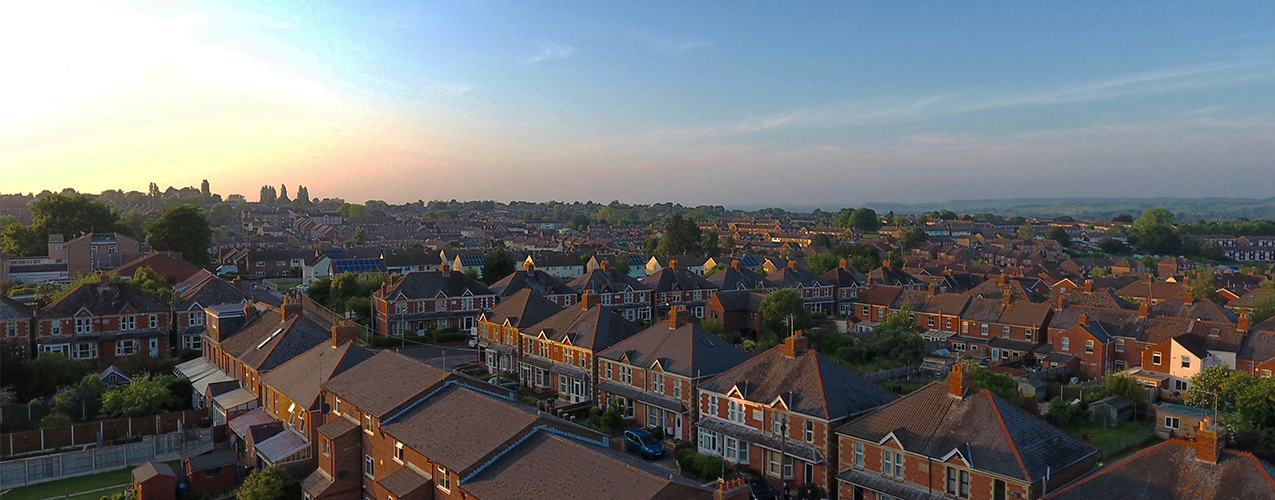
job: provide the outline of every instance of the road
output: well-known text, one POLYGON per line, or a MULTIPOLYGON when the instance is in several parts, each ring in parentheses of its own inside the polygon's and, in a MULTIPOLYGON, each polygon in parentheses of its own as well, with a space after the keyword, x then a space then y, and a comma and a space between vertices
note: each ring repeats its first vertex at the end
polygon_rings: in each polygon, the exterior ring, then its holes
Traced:
POLYGON ((453 369, 460 364, 477 362, 478 350, 460 346, 418 345, 401 348, 389 348, 389 349, 441 368, 453 369))

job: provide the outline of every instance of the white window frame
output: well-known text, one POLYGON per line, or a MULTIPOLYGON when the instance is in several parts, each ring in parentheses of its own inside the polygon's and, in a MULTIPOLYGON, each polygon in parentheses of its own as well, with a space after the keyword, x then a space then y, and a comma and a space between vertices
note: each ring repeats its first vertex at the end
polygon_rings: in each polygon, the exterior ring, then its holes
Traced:
POLYGON ((80 342, 72 345, 72 357, 75 359, 94 359, 98 357, 98 346, 96 342, 80 342))
POLYGON ((395 441, 393 459, 398 463, 402 464, 404 461, 404 447, 402 441, 395 441))
POLYGON ((365 457, 363 470, 363 474, 367 477, 371 479, 375 479, 374 472, 375 474, 375 461, 370 454, 365 454, 365 457))
POLYGON ((139 339, 121 339, 116 341, 115 346, 116 356, 129 356, 137 353, 140 345, 139 339))
POLYGON ((1176 430, 1180 429, 1180 418, 1173 416, 1164 416, 1164 427, 1176 430))
POLYGON ((75 334, 85 334, 92 333, 92 325, 93 317, 87 317, 85 318, 75 318, 74 322, 75 326, 75 334))
POLYGON ((136 317, 137 316, 133 315, 120 316, 120 322, 119 331, 131 331, 136 330, 136 317))
POLYGON ((436 484, 439 489, 447 493, 451 493, 452 489, 451 484, 451 480, 447 469, 441 465, 437 465, 436 468, 437 474, 435 477, 436 484))
POLYGON ((854 442, 853 460, 854 466, 859 467, 864 467, 864 446, 862 442, 854 442))

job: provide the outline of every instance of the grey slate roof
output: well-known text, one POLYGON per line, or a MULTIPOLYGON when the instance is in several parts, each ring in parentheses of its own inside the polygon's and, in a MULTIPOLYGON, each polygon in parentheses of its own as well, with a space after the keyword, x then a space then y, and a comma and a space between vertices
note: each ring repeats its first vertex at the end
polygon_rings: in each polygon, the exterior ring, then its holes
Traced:
POLYGON ((21 320, 30 320, 33 316, 33 309, 17 301, 5 296, 0 295, 0 321, 21 320))
POLYGON ((512 273, 488 287, 499 297, 509 297, 524 289, 530 289, 541 295, 575 294, 576 291, 544 271, 536 269, 529 272, 523 270, 512 273))
POLYGON ((229 338, 220 343, 221 349, 249 367, 259 372, 266 372, 300 355, 310 349, 331 339, 330 329, 319 325, 311 320, 300 315, 282 322, 279 314, 267 311, 259 314, 242 329, 229 338))
POLYGON ((560 306, 528 288, 523 288, 484 313, 483 317, 488 321, 495 323, 501 323, 508 320, 512 326, 521 329, 528 327, 544 320, 563 310, 560 306))
POLYGON ((627 359, 628 364, 649 367, 659 360, 663 371, 694 379, 716 375, 732 368, 749 359, 749 354, 692 324, 681 324, 675 329, 669 329, 669 320, 664 320, 600 352, 598 356, 612 360, 627 359))
POLYGON ((330 342, 325 342, 286 362, 260 377, 261 383, 271 387, 284 395, 290 400, 311 410, 318 408, 321 383, 372 357, 372 353, 348 340, 339 347, 333 347, 330 342))
POLYGON ((467 291, 474 296, 490 295, 494 293, 480 282, 468 277, 464 273, 453 271, 443 272, 438 270, 430 272, 412 272, 397 280, 395 284, 387 287, 385 293, 376 292, 378 296, 391 300, 397 297, 400 293, 410 300, 436 298, 440 292, 449 297, 462 297, 467 291))
POLYGON ((774 284, 767 280, 759 274, 741 265, 739 269, 728 267, 708 277, 707 280, 717 288, 723 291, 769 289, 776 288, 774 284))
POLYGON ((651 289, 637 280, 618 270, 609 268, 608 269, 596 268, 566 284, 578 292, 588 289, 596 293, 609 293, 622 292, 630 288, 635 291, 645 291, 651 289))
POLYGON ((641 283, 658 293, 662 292, 713 289, 717 288, 714 284, 698 275, 679 265, 678 268, 663 267, 654 274, 641 280, 641 283))
POLYGON ((784 344, 773 348, 703 383, 700 388, 726 395, 735 386, 747 387, 744 398, 768 406, 781 396, 791 411, 830 420, 834 420, 862 413, 895 400, 895 396, 860 376, 838 365, 814 350, 807 350, 792 357, 787 357, 784 344))
POLYGON ((573 305, 524 330, 529 335, 539 335, 542 331, 549 339, 560 342, 568 338, 572 345, 596 351, 601 351, 623 340, 631 337, 641 331, 641 327, 625 319, 610 308, 598 305, 585 310, 579 305, 573 305))
POLYGON ((113 283, 104 288, 95 283, 81 285, 39 312, 39 318, 62 318, 73 317, 82 307, 94 315, 113 315, 122 313, 126 306, 139 313, 167 312, 170 307, 130 283, 113 283))
POLYGON ((1208 498, 1214 500, 1243 500, 1263 498, 1275 498, 1275 467, 1248 454, 1223 451, 1216 465, 1196 460, 1196 453, 1191 443, 1174 440, 1168 440, 1152 446, 1125 459, 1097 470, 1047 495, 1046 500, 1086 500, 1100 498, 1119 498, 1127 500, 1191 500, 1208 498))

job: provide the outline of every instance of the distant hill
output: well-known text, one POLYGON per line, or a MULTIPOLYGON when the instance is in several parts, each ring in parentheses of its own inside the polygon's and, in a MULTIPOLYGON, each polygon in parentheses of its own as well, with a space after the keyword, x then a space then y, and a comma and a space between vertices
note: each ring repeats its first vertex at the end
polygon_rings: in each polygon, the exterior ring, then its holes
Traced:
MULTIPOLYGON (((953 200, 941 203, 908 204, 879 202, 863 204, 881 213, 912 214, 946 209, 962 214, 994 213, 998 215, 1034 217, 1054 217, 1066 215, 1079 219, 1109 219, 1124 212, 1136 218, 1146 208, 1165 208, 1175 213, 1180 221, 1252 219, 1275 219, 1275 197, 1263 199, 1241 198, 1167 198, 1025 198, 970 200, 953 200)), ((785 210, 807 212, 817 208, 829 211, 836 211, 843 207, 782 205, 785 210)), ((736 208, 754 209, 763 207, 731 207, 736 208)))

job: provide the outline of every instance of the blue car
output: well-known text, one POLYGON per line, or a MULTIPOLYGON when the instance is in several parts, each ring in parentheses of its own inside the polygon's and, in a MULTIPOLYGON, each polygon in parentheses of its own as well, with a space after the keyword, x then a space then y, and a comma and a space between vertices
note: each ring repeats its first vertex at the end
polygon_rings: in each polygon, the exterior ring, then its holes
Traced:
POLYGON ((644 429, 630 429, 625 432, 625 446, 627 451, 636 453, 645 458, 654 459, 663 456, 664 452, 662 445, 651 433, 644 429))

